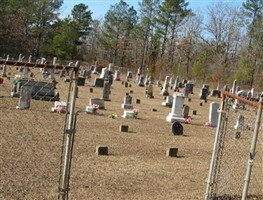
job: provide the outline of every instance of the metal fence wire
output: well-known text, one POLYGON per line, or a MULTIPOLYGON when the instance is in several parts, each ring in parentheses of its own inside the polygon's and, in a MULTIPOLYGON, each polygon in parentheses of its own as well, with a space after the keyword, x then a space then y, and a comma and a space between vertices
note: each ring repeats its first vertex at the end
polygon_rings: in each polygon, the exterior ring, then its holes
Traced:
POLYGON ((224 91, 223 98, 219 115, 219 120, 215 137, 215 140, 208 179, 206 194, 206 199, 213 200, 224 200, 251 199, 256 200, 263 199, 263 134, 261 117, 262 115, 262 96, 259 103, 253 102, 235 95, 231 93, 224 91))
POLYGON ((74 64, 62 66, 62 65, 39 63, 6 60, 0 60, 2 81, 0 85, 0 140, 1 146, 0 161, 0 199, 56 199, 58 194, 59 179, 62 175, 64 154, 65 132, 69 116, 70 98, 72 91, 71 87, 72 81, 70 78, 73 71, 76 70, 74 64))

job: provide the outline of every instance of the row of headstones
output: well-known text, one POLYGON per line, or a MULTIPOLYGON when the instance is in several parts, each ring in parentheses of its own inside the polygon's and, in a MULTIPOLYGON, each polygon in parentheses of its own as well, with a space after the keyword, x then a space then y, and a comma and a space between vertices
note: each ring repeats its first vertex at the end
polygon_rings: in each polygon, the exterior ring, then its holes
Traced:
MULTIPOLYGON (((172 105, 172 109, 171 111, 166 118, 166 121, 171 122, 171 123, 176 121, 181 122, 186 122, 186 118, 188 117, 189 113, 189 106, 185 105, 184 102, 185 97, 183 93, 181 93, 175 92, 172 98, 173 100, 172 105)), ((211 102, 210 104, 209 115, 209 122, 210 126, 215 127, 217 126, 218 116, 219 115, 218 113, 219 103, 215 102, 211 102)))
MULTIPOLYGON (((54 69, 40 69, 40 71, 42 74, 43 81, 44 80, 48 80, 50 78, 52 80, 56 79, 54 75, 56 70, 54 69)), ((22 72, 22 78, 26 78, 33 77, 33 73, 30 73, 30 70, 28 66, 23 66, 16 69, 22 72)), ((2 77, 7 77, 6 69, 6 65, 3 65, 2 68, 2 77)), ((44 64, 48 63, 47 62, 45 58, 41 58, 36 61, 36 63, 44 64)), ((24 60, 24 56, 21 55, 23 54, 19 54, 18 62, 22 62, 24 60)), ((54 57, 52 63, 54 66, 56 63, 57 58, 55 57, 54 57)), ((28 61, 26 62, 31 63, 32 61, 32 55, 30 55, 28 61)), ((6 61, 10 60, 9 59, 9 55, 7 55, 6 61)))

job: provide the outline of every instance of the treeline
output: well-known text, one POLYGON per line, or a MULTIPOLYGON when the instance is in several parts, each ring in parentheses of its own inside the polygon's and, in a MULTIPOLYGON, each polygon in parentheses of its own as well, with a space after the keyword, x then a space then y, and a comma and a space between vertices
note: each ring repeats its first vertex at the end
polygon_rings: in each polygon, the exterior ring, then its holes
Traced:
POLYGON ((87 5, 81 3, 74 6, 69 17, 61 18, 59 13, 64 0, 0 0, 1 17, 0 24, 0 56, 10 55, 16 57, 21 53, 25 55, 32 55, 36 58, 42 57, 49 58, 56 57, 62 62, 66 60, 81 60, 90 63, 97 61, 105 65, 112 62, 117 66, 135 70, 140 67, 158 79, 170 74, 178 75, 187 79, 192 79, 198 82, 231 83, 235 78, 241 86, 254 87, 262 90, 263 84, 263 0, 246 0, 240 8, 222 2, 207 8, 206 19, 199 13, 191 10, 187 1, 183 0, 140 0, 138 11, 123 0, 111 6, 105 15, 103 20, 92 19, 92 12, 87 5))

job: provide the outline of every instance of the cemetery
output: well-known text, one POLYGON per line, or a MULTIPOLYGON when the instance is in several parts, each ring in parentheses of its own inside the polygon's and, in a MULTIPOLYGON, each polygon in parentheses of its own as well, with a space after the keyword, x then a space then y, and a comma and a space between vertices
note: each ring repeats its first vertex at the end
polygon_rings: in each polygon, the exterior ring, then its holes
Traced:
MULTIPOLYGON (((74 89, 68 89, 74 77, 70 77, 69 82, 65 82, 64 77, 54 74, 56 85, 51 82, 51 78, 43 77, 38 68, 31 68, 36 80, 22 79, 14 86, 15 75, 23 74, 10 64, 6 66, 7 77, 3 77, 0 85, 1 169, 1 183, 0 198, 9 199, 56 199, 58 195, 58 187, 64 165, 61 161, 61 151, 67 147, 63 145, 63 134, 67 137, 71 134, 75 134, 71 165, 69 199, 166 199, 205 199, 209 171, 218 122, 220 118, 220 107, 222 100, 219 87, 215 85, 199 85, 190 80, 180 82, 184 77, 173 78, 168 76, 161 80, 151 81, 146 85, 144 81, 149 79, 140 72, 127 70, 121 72, 117 67, 112 65, 99 71, 81 77, 76 84, 78 98, 72 98, 74 89), (65 124, 65 118, 74 121, 68 115, 72 110, 75 114, 73 129, 70 124, 65 124), (112 79, 108 77, 109 71, 116 75, 112 79), (69 107, 74 100, 75 107, 69 107), (131 75, 140 74, 137 78, 131 75), (29 93, 23 93, 28 88, 29 93), (55 92, 59 90, 59 97, 55 92), (67 97, 70 92, 71 98, 67 97)), ((229 117, 233 120, 233 125, 230 129, 231 137, 237 146, 245 151, 249 149, 245 143, 250 140, 249 135, 254 128, 255 113, 247 106, 241 112, 229 117), (253 115, 253 119, 247 120, 250 110, 253 115)), ((251 184, 250 199, 263 199, 263 179, 262 174, 263 166, 258 164, 263 162, 263 147, 262 120, 260 126, 257 147, 257 158, 253 170, 258 176, 251 184)), ((239 108, 243 101, 240 99, 234 102, 234 110, 239 108)), ((258 106, 256 100, 251 106, 258 106)), ((252 97, 256 97, 254 89, 252 97)), ((81 74, 81 66, 79 71, 74 71, 81 74)), ((232 149, 232 153, 239 157, 232 149)))

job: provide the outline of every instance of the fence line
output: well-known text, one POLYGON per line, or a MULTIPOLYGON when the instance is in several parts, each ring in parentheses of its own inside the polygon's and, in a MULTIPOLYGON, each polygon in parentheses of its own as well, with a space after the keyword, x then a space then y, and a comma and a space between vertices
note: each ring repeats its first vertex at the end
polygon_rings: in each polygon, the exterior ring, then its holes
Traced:
POLYGON ((263 165, 262 167, 263 160, 263 136, 259 134, 259 129, 262 116, 262 109, 263 97, 261 97, 259 102, 253 102, 226 91, 223 91, 223 94, 221 106, 219 113, 219 119, 215 137, 215 139, 208 177, 205 199, 209 200, 220 199, 241 199, 243 200, 252 198, 255 199, 263 199, 263 165), (259 148, 256 150, 257 142, 259 148), (252 165, 254 169, 252 174, 252 165))

